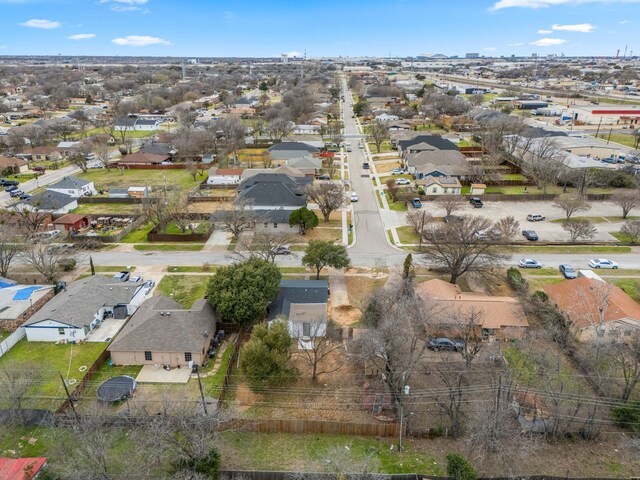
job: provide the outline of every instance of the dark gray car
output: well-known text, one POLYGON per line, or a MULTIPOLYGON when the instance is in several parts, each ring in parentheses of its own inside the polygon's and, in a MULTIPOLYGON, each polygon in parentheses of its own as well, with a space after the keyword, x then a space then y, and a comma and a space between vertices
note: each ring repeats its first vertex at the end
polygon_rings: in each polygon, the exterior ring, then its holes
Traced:
POLYGON ((464 343, 460 341, 454 341, 445 337, 436 338, 429 340, 428 347, 431 350, 438 351, 442 350, 453 351, 461 351, 464 347, 464 343))

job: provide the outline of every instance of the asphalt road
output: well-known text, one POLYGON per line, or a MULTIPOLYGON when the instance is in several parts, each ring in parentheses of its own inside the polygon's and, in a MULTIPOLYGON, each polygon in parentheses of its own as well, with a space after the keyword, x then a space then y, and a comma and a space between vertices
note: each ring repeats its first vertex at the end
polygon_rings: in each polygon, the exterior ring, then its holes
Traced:
MULTIPOLYGON (((80 172, 80 168, 73 165, 69 165, 58 170, 49 170, 43 175, 36 179, 25 182, 19 185, 19 189, 26 193, 28 193, 40 187, 54 183, 67 176, 80 172)), ((6 206, 17 202, 19 199, 10 197, 10 195, 1 188, 0 193, 0 204, 6 206)))
POLYGON ((359 201, 352 204, 354 212, 355 245, 348 250, 354 264, 358 262, 366 263, 370 262, 372 266, 382 266, 399 263, 395 257, 403 258, 407 255, 389 244, 380 214, 378 202, 368 170, 362 168, 363 161, 367 160, 363 149, 358 148, 358 144, 361 140, 366 141, 358 131, 355 119, 352 118, 353 112, 353 99, 345 81, 343 78, 343 92, 345 99, 343 110, 344 133, 345 141, 351 142, 352 151, 347 154, 352 191, 358 193, 359 201))

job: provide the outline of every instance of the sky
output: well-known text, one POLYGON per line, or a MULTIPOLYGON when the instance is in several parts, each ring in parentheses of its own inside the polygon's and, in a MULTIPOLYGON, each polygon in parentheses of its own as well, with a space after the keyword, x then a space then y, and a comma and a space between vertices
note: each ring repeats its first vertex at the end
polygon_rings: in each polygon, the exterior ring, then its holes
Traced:
POLYGON ((464 56, 468 52, 491 56, 564 54, 568 56, 615 56, 618 49, 622 57, 625 48, 640 56, 640 0, 459 0, 454 2, 438 0, 224 0, 0 0, 0 55, 117 55, 199 57, 274 57, 285 53, 310 57, 341 56, 415 56, 426 53, 464 56))

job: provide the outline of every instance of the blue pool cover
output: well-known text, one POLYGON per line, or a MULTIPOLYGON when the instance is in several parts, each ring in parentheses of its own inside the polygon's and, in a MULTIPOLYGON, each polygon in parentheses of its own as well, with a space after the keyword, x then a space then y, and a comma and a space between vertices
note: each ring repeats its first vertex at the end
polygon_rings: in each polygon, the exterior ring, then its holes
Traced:
POLYGON ((14 294, 13 300, 24 300, 29 299, 33 291, 39 290, 42 286, 30 286, 19 290, 14 294))

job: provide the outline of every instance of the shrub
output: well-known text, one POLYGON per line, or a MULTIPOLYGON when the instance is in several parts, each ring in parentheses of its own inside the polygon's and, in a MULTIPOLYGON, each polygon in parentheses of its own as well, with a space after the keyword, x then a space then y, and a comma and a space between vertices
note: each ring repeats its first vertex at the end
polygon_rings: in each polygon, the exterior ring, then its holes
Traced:
MULTIPOLYGON (((213 447, 206 456, 199 458, 194 458, 182 459, 176 462, 174 466, 176 472, 195 472, 200 473, 210 478, 218 478, 218 474, 220 463, 220 453, 213 447)), ((183 478, 192 478, 186 476, 183 478)))
POLYGON ((507 270, 507 278, 510 286, 515 290, 519 292, 524 292, 527 288, 527 282, 522 276, 521 272, 516 268, 512 267, 507 270))
POLYGON ((210 270, 210 263, 208 262, 204 262, 202 265, 202 271, 205 272, 209 272, 210 270))
POLYGON ((446 456, 447 462, 447 472, 449 477, 458 480, 477 480, 476 472, 466 459, 461 454, 451 453, 446 456))
POLYGON ((61 269, 65 272, 69 272, 73 270, 76 266, 76 260, 73 258, 67 258, 58 262, 59 265, 61 269))
POLYGON ((640 433, 640 402, 636 402, 629 404, 616 406, 611 409, 611 417, 617 425, 623 428, 632 429, 639 433, 640 433))
POLYGON ((532 301, 548 302, 548 296, 545 291, 537 290, 532 295, 532 301))

